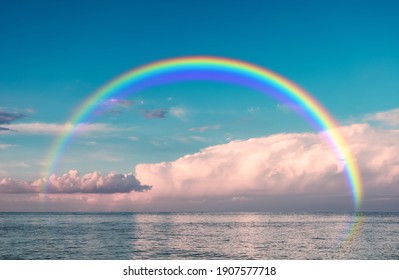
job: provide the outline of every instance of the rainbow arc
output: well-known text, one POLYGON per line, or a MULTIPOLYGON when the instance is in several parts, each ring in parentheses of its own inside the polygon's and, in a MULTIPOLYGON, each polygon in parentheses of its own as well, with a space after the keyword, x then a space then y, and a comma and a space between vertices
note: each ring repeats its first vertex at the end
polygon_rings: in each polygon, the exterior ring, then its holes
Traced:
MULTIPOLYGON (((163 84, 188 80, 213 80, 247 86, 286 102, 292 102, 300 107, 305 118, 312 122, 319 130, 324 132, 338 159, 345 162, 345 172, 347 180, 353 199, 356 212, 360 209, 362 197, 362 180, 355 160, 340 130, 338 124, 327 110, 312 96, 297 85, 283 77, 267 69, 242 61, 218 57, 202 56, 175 58, 155 62, 129 71, 106 84, 91 95, 73 112, 63 130, 57 137, 48 151, 45 161, 44 177, 50 175, 54 170, 67 144, 73 135, 78 124, 83 123, 104 100, 126 94, 131 94, 150 87, 163 84)), ((41 191, 46 192, 46 184, 41 191)))

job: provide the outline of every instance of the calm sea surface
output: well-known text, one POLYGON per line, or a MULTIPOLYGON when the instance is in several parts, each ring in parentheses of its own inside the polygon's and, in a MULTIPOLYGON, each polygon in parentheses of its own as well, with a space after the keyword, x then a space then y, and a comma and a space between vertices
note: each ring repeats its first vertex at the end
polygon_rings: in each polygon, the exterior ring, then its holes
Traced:
POLYGON ((106 213, 0 213, 0 259, 395 259, 399 259, 399 213, 366 213, 355 219, 351 214, 286 214, 250 213, 106 213))

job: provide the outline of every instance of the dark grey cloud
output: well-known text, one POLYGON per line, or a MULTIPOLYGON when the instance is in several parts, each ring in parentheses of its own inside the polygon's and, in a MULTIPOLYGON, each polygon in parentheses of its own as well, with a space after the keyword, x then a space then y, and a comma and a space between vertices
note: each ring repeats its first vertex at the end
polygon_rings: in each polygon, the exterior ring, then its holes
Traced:
POLYGON ((143 113, 145 118, 152 119, 161 118, 165 118, 168 112, 167 110, 163 109, 156 109, 152 110, 145 110, 143 113))
POLYGON ((0 110, 0 124, 9 124, 15 120, 26 117, 24 114, 20 113, 11 113, 5 112, 0 110))
MULTIPOLYGON (((17 112, 13 113, 11 113, 0 110, 0 125, 6 124, 10 124, 12 122, 18 119, 20 119, 26 117, 26 115, 17 112)), ((0 127, 0 130, 4 131, 7 130, 11 130, 9 129, 4 127, 0 127)))

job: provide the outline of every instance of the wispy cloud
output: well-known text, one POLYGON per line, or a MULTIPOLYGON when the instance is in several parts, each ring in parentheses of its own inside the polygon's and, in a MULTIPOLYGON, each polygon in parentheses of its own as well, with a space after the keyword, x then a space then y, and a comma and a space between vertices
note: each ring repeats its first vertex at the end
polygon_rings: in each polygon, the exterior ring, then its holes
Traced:
MULTIPOLYGON (((69 123, 64 124, 35 122, 33 123, 25 123, 13 124, 5 125, 7 129, 20 133, 27 134, 54 135, 58 134, 64 130, 69 129, 73 127, 73 125, 69 123)), ((75 132, 80 135, 84 135, 96 132, 111 132, 118 131, 119 129, 106 124, 100 123, 83 123, 75 126, 75 132)))
POLYGON ((143 113, 144 117, 150 119, 165 118, 168 112, 167 110, 163 109, 156 109, 152 110, 147 110, 143 111, 143 113))
POLYGON ((300 108, 297 104, 289 103, 285 103, 283 104, 277 104, 277 108, 278 110, 283 112, 286 113, 294 112, 300 110, 300 108))
POLYGON ((189 131, 194 131, 203 132, 207 130, 215 130, 220 129, 221 126, 217 124, 217 125, 204 126, 200 127, 194 127, 189 129, 189 131))
POLYGON ((250 113, 252 113, 260 111, 260 108, 259 107, 251 107, 246 110, 250 113))
POLYGON ((128 107, 133 105, 135 103, 131 100, 121 99, 114 98, 110 98, 112 99, 108 99, 107 102, 110 104, 117 104, 119 105, 128 107))
POLYGON ((210 141, 207 138, 194 135, 192 136, 180 136, 168 137, 164 139, 161 143, 165 143, 165 145, 169 143, 168 139, 173 141, 177 141, 181 143, 185 143, 186 144, 196 142, 201 142, 206 143, 210 141))
POLYGON ((16 162, 11 164, 10 166, 12 167, 23 168, 27 168, 31 167, 30 165, 22 161, 18 162, 16 162))
POLYGON ((103 175, 99 172, 88 173, 81 176, 77 170, 72 170, 60 176, 52 175, 49 177, 44 179, 40 179, 31 182, 14 180, 10 178, 5 178, 0 181, 0 193, 41 193, 44 185, 46 185, 46 193, 62 194, 85 193, 104 193, 108 194, 117 193, 142 192, 151 190, 151 186, 141 184, 132 173, 125 174, 111 173, 103 175))
POLYGON ((190 136, 190 139, 192 139, 199 142, 208 142, 208 139, 204 138, 205 137, 195 136, 190 136))
POLYGON ((250 200, 246 197, 238 196, 234 196, 236 197, 232 197, 232 201, 235 202, 242 202, 250 200))
POLYGON ((171 107, 170 110, 170 114, 175 117, 183 119, 187 116, 188 112, 184 107, 171 107))
MULTIPOLYGON (((0 110, 0 125, 9 124, 18 119, 20 119, 25 117, 27 116, 23 114, 18 112, 11 113, 0 110)), ((1 126, 0 129, 1 130, 5 131, 6 130, 10 130, 10 128, 4 127, 1 126)))
POLYGON ((395 109, 379 112, 371 114, 367 114, 363 119, 364 121, 371 122, 376 122, 387 126, 396 127, 394 126, 399 126, 399 108, 395 109))
POLYGON ((0 149, 4 150, 8 149, 12 147, 16 147, 18 145, 8 144, 0 144, 0 149))
POLYGON ((95 113, 100 115, 105 114, 119 114, 123 112, 125 110, 134 105, 134 102, 131 100, 112 98, 104 101, 100 104, 98 106, 95 112, 95 113))
POLYGON ((9 124, 15 120, 20 119, 25 117, 25 115, 21 113, 10 113, 2 111, 0 111, 0 124, 9 124))

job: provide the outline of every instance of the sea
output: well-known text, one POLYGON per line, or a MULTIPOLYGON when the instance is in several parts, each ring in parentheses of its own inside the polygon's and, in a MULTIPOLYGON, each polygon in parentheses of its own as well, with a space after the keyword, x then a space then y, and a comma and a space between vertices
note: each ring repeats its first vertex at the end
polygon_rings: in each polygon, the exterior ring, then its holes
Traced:
POLYGON ((192 260, 199 259, 244 259, 248 260, 255 259, 309 259, 313 260, 324 259, 363 259, 399 260, 399 213, 363 213, 354 215, 349 213, 0 213, 0 260, 15 259, 70 259, 74 260, 87 259, 105 259, 109 260, 120 259, 138 259, 142 260, 155 259, 175 260, 184 259, 192 260))

